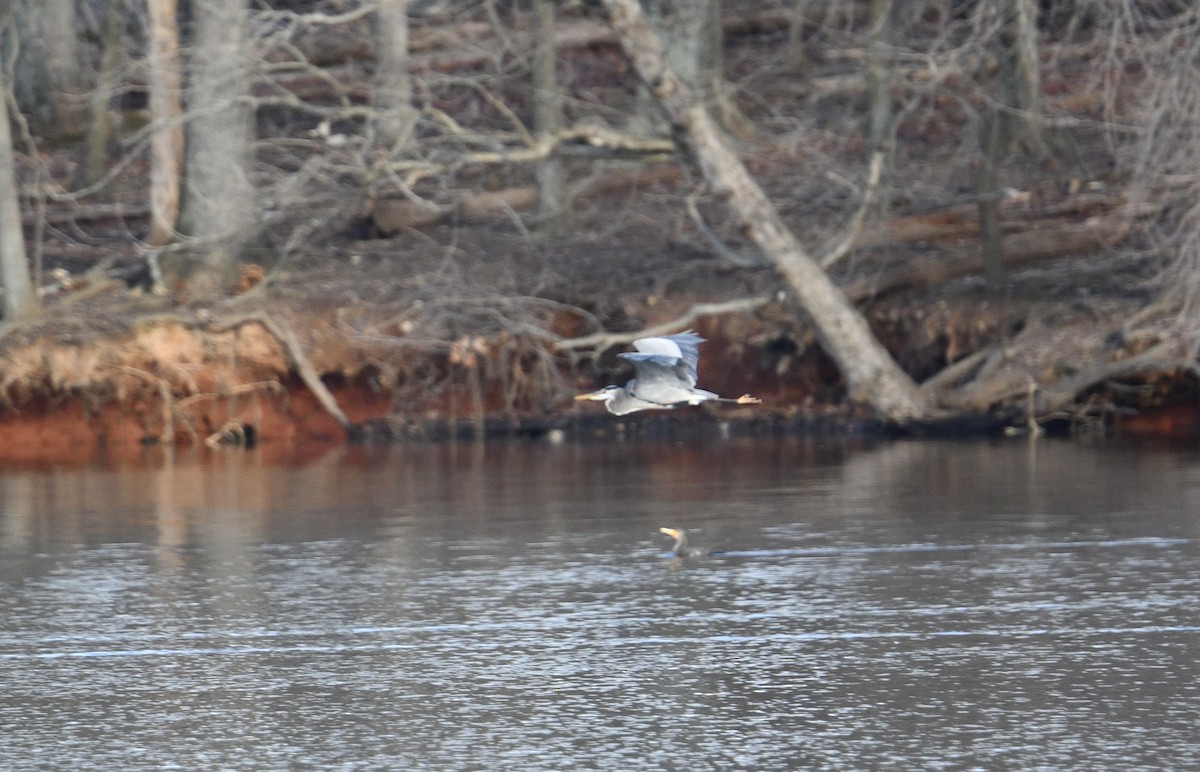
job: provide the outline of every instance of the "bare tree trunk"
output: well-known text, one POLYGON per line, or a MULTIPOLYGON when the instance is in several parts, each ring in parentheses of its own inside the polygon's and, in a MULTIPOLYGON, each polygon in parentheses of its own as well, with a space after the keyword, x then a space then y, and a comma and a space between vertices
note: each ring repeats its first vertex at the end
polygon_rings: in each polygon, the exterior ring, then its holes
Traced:
POLYGON ((1014 106, 1020 112, 1021 136, 1027 144, 1029 151, 1039 153, 1044 150, 1045 144, 1040 120, 1042 111, 1040 66, 1038 54, 1037 23, 1038 6, 1035 0, 1012 0, 1013 6, 1010 24, 1011 30, 1012 67, 1014 106))
POLYGON ((97 81, 92 90, 89 106, 89 115, 85 149, 85 157, 82 166, 84 185, 91 185, 103 176, 107 162, 107 151, 112 132, 112 124, 109 107, 116 85, 116 72, 121 60, 122 51, 121 47, 122 27, 125 8, 125 0, 108 0, 104 7, 101 41, 102 49, 100 66, 97 81))
POLYGON ((883 419, 901 424, 922 418, 929 410, 916 384, 901 370, 871 332, 864 318, 858 313, 783 224, 773 206, 723 140, 711 116, 664 63, 662 47, 635 0, 602 0, 621 45, 645 84, 660 101, 678 135, 683 137, 710 186, 728 199, 749 236, 775 264, 778 271, 786 279, 812 321, 818 340, 837 364, 847 384, 850 398, 869 404, 883 419))
POLYGON ((43 8, 42 40, 50 60, 48 64, 59 86, 70 88, 78 86, 83 81, 77 44, 79 37, 75 17, 75 0, 42 0, 43 8))
POLYGON ((186 279, 191 293, 198 297, 214 295, 231 283, 237 258, 252 235, 258 219, 254 187, 249 176, 252 159, 253 112, 249 106, 248 12, 246 0, 196 0, 193 4, 196 33, 189 110, 195 116, 189 124, 186 151, 186 198, 181 220, 195 240, 190 264, 185 266, 164 262, 164 274, 186 279))
POLYGON ((51 99, 60 128, 79 125, 78 120, 84 116, 84 102, 82 97, 85 90, 79 43, 82 38, 77 27, 75 15, 75 0, 43 0, 41 34, 41 43, 45 50, 52 89, 51 99))
MULTIPOLYGON (((535 48, 532 77, 534 94, 533 99, 533 127, 538 142, 550 142, 561 125, 562 117, 561 96, 556 76, 555 16, 554 0, 535 0, 534 7, 536 21, 535 48)), ((537 164, 535 172, 538 194, 538 224, 543 230, 553 233, 562 228, 566 211, 564 175, 561 160, 553 154, 537 164)))
POLYGON ((375 22, 376 49, 375 54, 375 78, 372 95, 373 106, 378 110, 375 123, 379 144, 389 148, 403 142, 410 132, 414 112, 412 106, 412 89, 409 67, 409 31, 407 13, 408 0, 378 0, 375 22))
POLYGON ((869 159, 884 143, 891 118, 891 87, 887 66, 887 51, 891 0, 870 0, 869 9, 870 17, 869 21, 866 76, 867 82, 867 114, 864 135, 865 157, 869 159))
POLYGON ((981 151, 977 192, 977 201, 979 217, 981 258, 989 292, 998 293, 1003 289, 1006 281, 1001 237, 1000 206, 997 167, 1001 159, 1001 120, 997 110, 989 105, 984 105, 982 109, 980 136, 981 151))
POLYGON ((150 31, 148 63, 149 107, 155 128, 150 140, 151 159, 150 189, 151 227, 146 240, 153 247, 163 246, 171 240, 179 214, 180 196, 180 179, 184 142, 181 93, 182 87, 179 58, 179 40, 177 24, 177 0, 148 0, 150 31))
POLYGON ((980 153, 977 196, 981 241, 981 257, 989 291, 996 293, 1004 288, 1006 281, 1000 225, 1000 166, 1019 141, 1031 152, 1039 153, 1045 150, 1041 127, 1040 71, 1037 53, 1037 7, 1033 0, 1005 0, 1002 6, 1003 24, 999 38, 1000 47, 995 60, 985 62, 980 84, 992 101, 981 105, 980 128, 980 153))
POLYGON ((15 32, 15 46, 5 45, 5 56, 11 59, 10 83, 18 105, 36 133, 45 138, 79 137, 84 132, 86 113, 84 74, 80 64, 79 43, 82 37, 76 25, 74 0, 3 0, 0 4, 0 16, 10 16, 15 32))
MULTIPOLYGON (((991 48, 991 56, 984 58, 980 84, 986 95, 1000 105, 997 112, 999 138, 998 153, 1001 158, 1008 155, 1018 143, 1031 153, 1041 153, 1045 148, 1041 125, 1041 92, 1040 69, 1037 51, 1037 9, 1034 0, 1005 0, 998 4, 1003 17, 996 41, 991 48)), ((985 4, 979 7, 981 13, 987 13, 993 8, 985 4)))
POLYGON ((8 112, 9 88, 7 78, 0 76, 0 277, 3 287, 5 320, 20 321, 36 317, 38 313, 38 303, 30 278, 24 242, 8 112))
POLYGON ((791 0, 790 11, 791 18, 789 26, 787 51, 791 66, 801 72, 808 69, 813 64, 813 53, 809 48, 804 38, 806 32, 810 32, 813 26, 807 22, 807 13, 811 0, 791 0))

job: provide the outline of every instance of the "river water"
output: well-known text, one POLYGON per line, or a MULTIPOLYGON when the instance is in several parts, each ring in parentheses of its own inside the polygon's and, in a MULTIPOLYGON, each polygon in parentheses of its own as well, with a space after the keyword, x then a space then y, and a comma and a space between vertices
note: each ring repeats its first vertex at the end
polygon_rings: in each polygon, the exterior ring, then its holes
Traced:
POLYGON ((232 452, 76 468, 9 468, 0 472, 0 766, 4 770, 218 769, 1079 769, 1200 768, 1200 451, 1060 441, 838 443, 731 440, 688 443, 409 445, 383 450, 351 449, 287 463, 232 452), (688 529, 694 545, 726 554, 680 561, 665 555, 664 524, 688 529))

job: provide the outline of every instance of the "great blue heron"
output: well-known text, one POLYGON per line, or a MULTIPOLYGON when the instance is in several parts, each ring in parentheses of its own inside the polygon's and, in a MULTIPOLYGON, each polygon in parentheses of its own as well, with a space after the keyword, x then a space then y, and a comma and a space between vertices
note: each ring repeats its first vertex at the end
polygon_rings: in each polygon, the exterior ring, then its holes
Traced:
POLYGON ((697 405, 707 401, 726 402, 740 404, 760 404, 761 400, 748 394, 737 398, 724 398, 712 392, 696 388, 699 353, 698 346, 704 340, 690 330, 675 335, 643 338, 634 341, 635 351, 618 354, 633 363, 636 376, 623 386, 611 385, 596 391, 576 396, 576 400, 603 401, 608 411, 618 416, 649 409, 672 409, 686 405, 697 405))

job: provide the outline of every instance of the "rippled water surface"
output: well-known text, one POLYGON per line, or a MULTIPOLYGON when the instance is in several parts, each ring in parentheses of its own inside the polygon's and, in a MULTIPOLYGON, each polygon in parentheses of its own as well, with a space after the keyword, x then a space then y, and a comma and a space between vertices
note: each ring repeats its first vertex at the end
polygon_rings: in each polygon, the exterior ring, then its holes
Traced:
POLYGON ((343 451, 294 464, 269 464, 236 454, 87 469, 0 470, 0 761, 2 769, 826 769, 1200 768, 1200 452, 1122 445, 903 442, 861 446, 733 441, 692 444, 410 446, 382 451, 343 451), (726 554, 680 561, 666 557, 662 524, 688 528, 694 545, 726 554))

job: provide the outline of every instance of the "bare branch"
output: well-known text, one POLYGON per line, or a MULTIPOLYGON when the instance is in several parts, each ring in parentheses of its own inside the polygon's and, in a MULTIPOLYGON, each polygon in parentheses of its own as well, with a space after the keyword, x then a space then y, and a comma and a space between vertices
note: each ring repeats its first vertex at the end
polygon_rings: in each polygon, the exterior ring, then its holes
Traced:
POLYGON ((769 265, 761 256, 745 256, 734 251, 709 227, 699 210, 696 201, 698 194, 694 192, 687 197, 685 201, 686 210, 695 225, 717 254, 732 265, 743 268, 754 268, 769 265))
POLYGON ((877 150, 872 156, 869 167, 867 183, 860 206, 848 224, 846 231, 840 242, 833 246, 825 256, 818 258, 818 262, 823 269, 827 270, 834 265, 850 252, 859 236, 867 214, 874 204, 881 176, 883 153, 877 150))
POLYGON ((771 302, 769 297, 756 297, 720 302, 695 304, 683 314, 672 320, 648 327, 633 333, 600 333, 559 341, 554 344, 555 350, 564 351, 594 348, 598 353, 614 346, 627 344, 641 338, 667 334, 689 326, 697 319, 704 316, 712 316, 753 311, 771 302))

